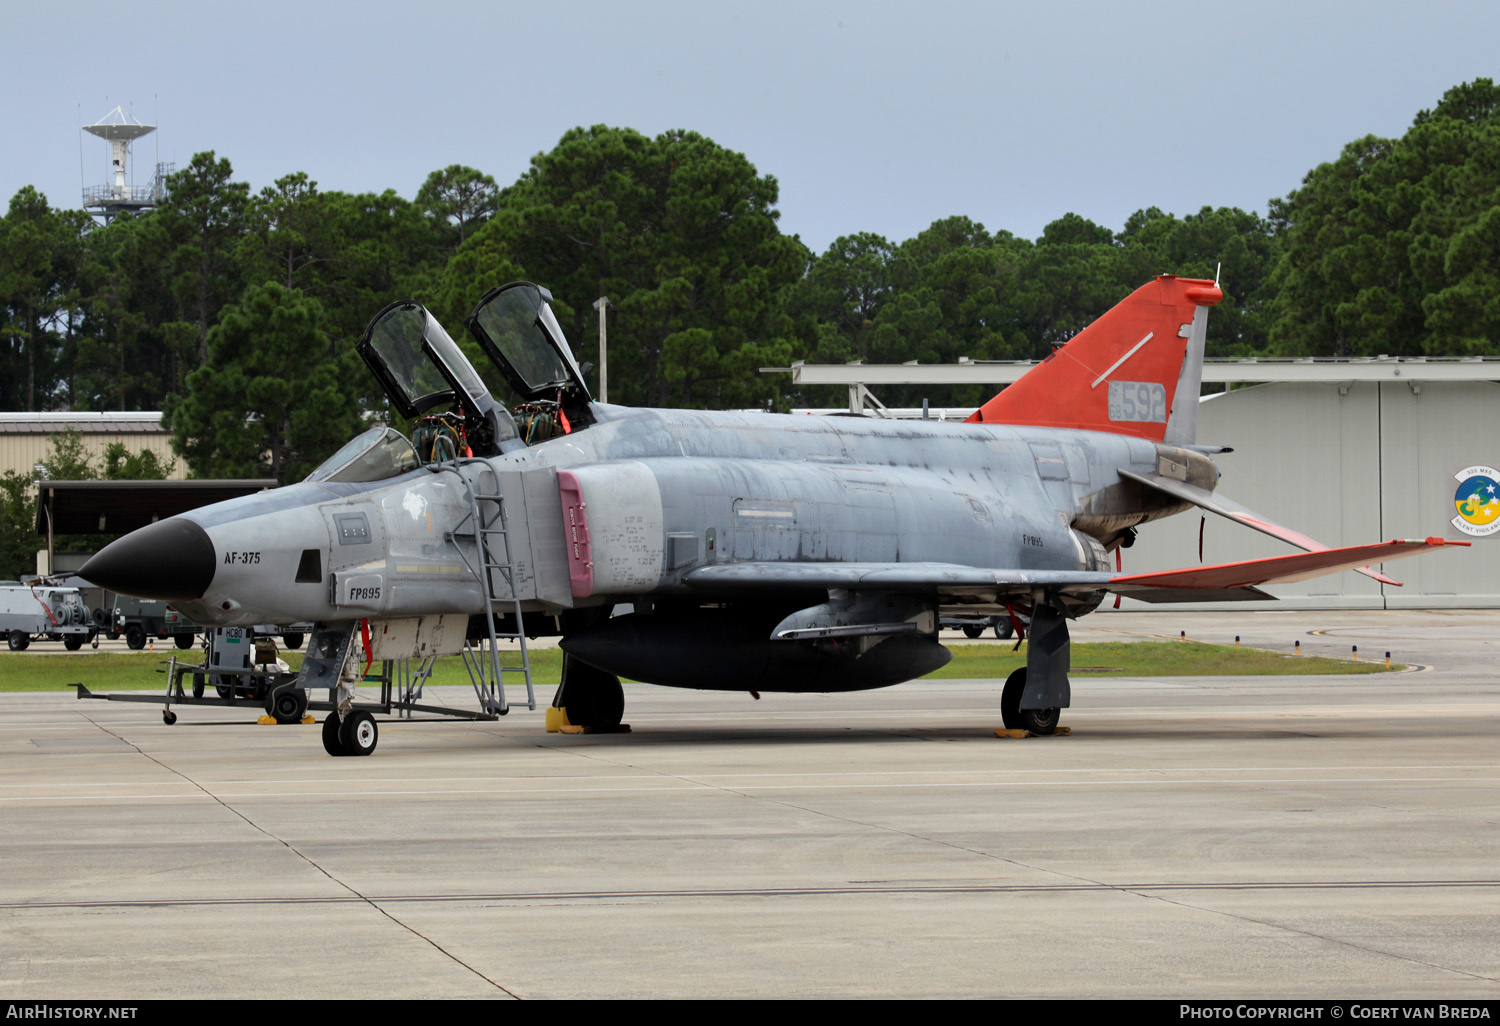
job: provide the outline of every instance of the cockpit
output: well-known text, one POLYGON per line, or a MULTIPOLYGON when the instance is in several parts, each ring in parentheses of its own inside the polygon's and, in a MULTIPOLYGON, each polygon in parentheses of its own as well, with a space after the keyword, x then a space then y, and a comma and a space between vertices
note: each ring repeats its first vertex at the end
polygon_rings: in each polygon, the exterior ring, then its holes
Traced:
POLYGON ((412 444, 398 431, 389 427, 374 427, 352 439, 326 460, 303 480, 310 482, 370 482, 383 480, 416 469, 423 464, 412 444))
MULTIPOLYGON (((459 347, 427 309, 412 301, 394 302, 377 313, 356 348, 401 416, 416 421, 408 447, 417 466, 465 456, 489 456, 517 449, 590 426, 594 420, 586 384, 550 305, 551 293, 529 282, 516 282, 489 291, 465 322, 471 336, 516 396, 509 410, 492 392, 459 347)), ((362 472, 355 467, 364 456, 394 468, 402 462, 387 451, 399 448, 388 438, 376 439, 366 432, 317 469, 309 480, 374 480, 337 475, 362 472)))

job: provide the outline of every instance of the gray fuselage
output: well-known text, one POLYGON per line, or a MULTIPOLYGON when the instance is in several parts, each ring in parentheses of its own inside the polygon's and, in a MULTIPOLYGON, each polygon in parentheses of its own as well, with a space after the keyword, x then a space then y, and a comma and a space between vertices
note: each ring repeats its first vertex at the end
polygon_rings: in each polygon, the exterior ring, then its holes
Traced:
POLYGON ((205 529, 214 551, 214 573, 200 600, 173 603, 198 623, 224 625, 391 618, 444 613, 480 613, 484 606, 469 494, 504 496, 504 534, 490 536, 495 595, 519 598, 526 612, 555 612, 654 595, 687 594, 684 577, 701 566, 745 562, 935 563, 1042 570, 1106 570, 1106 554, 1130 527, 1184 508, 1121 479, 1118 468, 1153 474, 1171 465, 1182 478, 1212 489, 1213 462, 1196 453, 1118 434, 971 423, 632 409, 595 404, 591 426, 508 454, 424 467, 378 482, 307 482, 202 508, 182 516, 205 529))

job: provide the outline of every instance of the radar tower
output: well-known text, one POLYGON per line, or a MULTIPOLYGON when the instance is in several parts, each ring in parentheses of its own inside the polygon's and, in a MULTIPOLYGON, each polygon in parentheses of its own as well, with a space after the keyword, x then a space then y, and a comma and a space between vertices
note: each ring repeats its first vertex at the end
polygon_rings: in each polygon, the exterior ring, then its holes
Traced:
POLYGON ((155 131, 156 126, 143 124, 117 106, 93 124, 82 126, 83 130, 110 143, 113 183, 83 189, 83 206, 107 222, 123 211, 143 211, 158 205, 166 195, 165 178, 174 169, 173 165, 158 162, 151 187, 134 187, 128 184, 127 172, 131 145, 135 140, 155 131))

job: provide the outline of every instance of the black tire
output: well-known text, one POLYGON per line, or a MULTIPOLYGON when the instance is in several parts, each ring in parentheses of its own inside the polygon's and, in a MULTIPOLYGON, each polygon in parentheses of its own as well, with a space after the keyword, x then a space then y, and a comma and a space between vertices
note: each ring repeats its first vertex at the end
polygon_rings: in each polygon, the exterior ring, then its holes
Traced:
POLYGON ((322 740, 325 750, 329 755, 338 757, 348 754, 344 751, 340 737, 341 723, 337 710, 329 713, 322 723, 322 740))
POLYGON ((85 635, 77 634, 70 634, 64 637, 63 641, 65 649, 69 651, 77 651, 81 649, 86 639, 85 635))
POLYGON ((137 651, 144 649, 147 642, 146 631, 139 624, 130 624, 125 631, 125 635, 128 648, 137 651))
POLYGON ((216 695, 221 699, 229 699, 234 696, 232 687, 220 684, 215 686, 216 695))
POLYGON ((11 651, 25 651, 29 646, 30 642, 30 638, 28 634, 22 631, 12 631, 8 637, 8 646, 11 651))
POLYGON ((117 641, 120 637, 120 633, 116 631, 111 630, 106 632, 106 638, 111 641, 117 641))
POLYGON ((610 729, 619 726, 623 718, 624 694, 618 677, 573 659, 569 655, 565 660, 560 696, 569 723, 578 726, 610 729))
POLYGON ((961 629, 964 635, 970 639, 978 639, 983 633, 983 625, 963 625, 961 629))
POLYGON ((995 637, 1000 640, 1010 640, 1014 635, 1014 625, 1008 618, 997 621, 993 629, 995 637))
POLYGON ((178 634, 174 636, 174 642, 177 648, 181 650, 185 650, 192 647, 195 639, 192 634, 178 634))
POLYGON ((1051 735, 1056 731, 1060 720, 1060 708, 1022 710, 1019 705, 1026 686, 1027 671, 1024 667, 1013 671, 1007 679, 1002 692, 1001 703, 1002 719, 1006 729, 1025 730, 1037 735, 1051 735))
POLYGON ((165 724, 169 726, 174 725, 177 721, 177 717, 176 713, 170 710, 163 710, 163 719, 165 724))
POLYGON ((308 701, 307 692, 303 689, 296 687, 294 682, 281 686, 272 691, 265 701, 267 712, 280 724, 300 724, 307 709, 308 701))
POLYGON ((378 728, 374 717, 366 710, 356 710, 344 719, 339 731, 339 739, 345 754, 353 756, 367 756, 375 750, 378 742, 378 728))
POLYGON ((203 674, 199 673, 195 673, 192 677, 192 693, 194 698, 202 698, 205 690, 205 679, 203 674))
POLYGON ((300 649, 304 641, 304 635, 299 632, 286 632, 282 634, 282 640, 285 646, 289 649, 300 649))

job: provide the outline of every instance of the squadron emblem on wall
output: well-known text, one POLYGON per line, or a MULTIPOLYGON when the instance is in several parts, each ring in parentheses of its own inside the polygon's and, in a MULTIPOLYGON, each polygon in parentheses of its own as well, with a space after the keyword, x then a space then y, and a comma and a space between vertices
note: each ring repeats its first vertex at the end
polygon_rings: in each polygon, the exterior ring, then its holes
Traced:
POLYGON ((1463 469, 1454 475, 1459 482, 1454 498, 1458 515, 1450 522, 1460 531, 1471 536, 1487 536, 1500 530, 1500 472, 1491 467, 1477 465, 1463 469))

